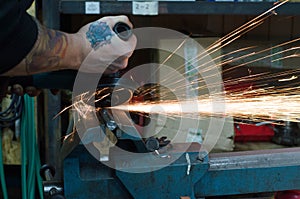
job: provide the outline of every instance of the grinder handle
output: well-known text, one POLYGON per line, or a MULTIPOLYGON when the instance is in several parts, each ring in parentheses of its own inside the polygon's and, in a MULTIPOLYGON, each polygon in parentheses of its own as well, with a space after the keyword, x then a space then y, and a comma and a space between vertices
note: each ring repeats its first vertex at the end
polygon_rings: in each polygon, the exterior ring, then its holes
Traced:
POLYGON ((114 25, 113 30, 117 35, 119 38, 125 41, 127 41, 132 35, 132 30, 129 25, 123 22, 119 22, 114 25))

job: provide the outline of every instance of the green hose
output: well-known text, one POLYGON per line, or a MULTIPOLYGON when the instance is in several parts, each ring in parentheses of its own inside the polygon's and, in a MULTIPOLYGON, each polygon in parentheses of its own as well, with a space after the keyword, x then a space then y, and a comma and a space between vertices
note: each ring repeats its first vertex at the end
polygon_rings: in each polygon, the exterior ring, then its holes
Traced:
POLYGON ((2 166, 4 166, 2 154, 2 130, 0 127, 0 153, 1 151, 0 160, 0 172, 1 184, 3 196, 3 199, 8 199, 8 195, 7 190, 5 178, 4 167, 2 166))
MULTIPOLYGON (((27 145, 26 147, 27 131, 26 127, 27 125, 27 117, 26 112, 28 107, 26 106, 24 106, 21 119, 21 160, 21 175, 22 193, 22 199, 27 199, 27 182, 26 184, 27 178, 27 145)), ((25 102, 25 99, 24 100, 25 102)))
MULTIPOLYGON (((38 148, 36 137, 35 120, 34 121, 35 116, 34 107, 34 98, 29 97, 28 95, 24 95, 24 106, 21 119, 21 156, 22 160, 21 169, 22 196, 22 199, 35 199, 35 195, 36 181, 38 187, 40 198, 43 199, 43 191, 42 180, 39 174, 39 171, 41 166, 38 148)), ((0 178, 2 191, 3 195, 3 199, 8 199, 8 196, 6 184, 3 164, 2 149, 2 130, 0 127, 0 153, 1 151, 0 160, 0 178)))
POLYGON ((43 199, 43 191, 42 180, 39 174, 39 172, 41 165, 39 155, 38 147, 36 137, 36 133, 34 115, 35 117, 34 106, 34 98, 27 96, 29 95, 24 95, 24 108, 22 116, 21 126, 22 134, 21 132, 22 152, 22 167, 21 171, 22 175, 22 199, 35 199, 35 195, 36 181, 38 187, 40 198, 43 199))
POLYGON ((35 194, 35 153, 35 137, 34 122, 34 116, 33 109, 34 111, 33 101, 27 96, 24 97, 28 99, 25 102, 25 107, 28 107, 28 110, 26 111, 28 127, 27 125, 28 135, 27 134, 28 143, 27 141, 28 155, 28 177, 27 181, 28 185, 28 197, 29 199, 33 199, 35 194))
MULTIPOLYGON (((37 181, 38 185, 39 194, 41 199, 45 198, 43 196, 43 190, 42 179, 39 172, 36 172, 37 181)), ((40 170, 41 166, 40 158, 38 150, 36 150, 36 165, 35 163, 36 167, 35 170, 38 171, 40 170)))

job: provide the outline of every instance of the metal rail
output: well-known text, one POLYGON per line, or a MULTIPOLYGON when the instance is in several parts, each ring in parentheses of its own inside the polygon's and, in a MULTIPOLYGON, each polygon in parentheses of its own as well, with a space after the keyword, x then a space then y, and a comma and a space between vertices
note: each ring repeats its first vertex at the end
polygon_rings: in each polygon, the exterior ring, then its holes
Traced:
POLYGON ((288 149, 281 149, 243 152, 219 154, 212 154, 209 160, 210 167, 205 175, 195 185, 195 196, 200 197, 230 195, 253 193, 271 192, 285 190, 300 189, 300 174, 299 170, 300 160, 300 148, 290 148, 288 149))
POLYGON ((216 154, 212 154, 210 158, 210 171, 217 170, 230 169, 253 168, 279 167, 289 166, 300 165, 300 148, 289 148, 269 150, 249 151, 232 153, 216 154))
MULTIPOLYGON (((221 15, 225 14, 236 15, 255 15, 260 14, 273 6, 275 2, 210 2, 202 1, 188 2, 180 1, 172 2, 160 1, 158 14, 188 14, 211 15, 221 15)), ((100 14, 132 14, 132 1, 100 1, 100 14)), ((61 0, 59 10, 61 13, 68 14, 85 14, 85 4, 86 0, 61 0)), ((300 3, 288 3, 275 10, 278 15, 299 15, 300 3)))

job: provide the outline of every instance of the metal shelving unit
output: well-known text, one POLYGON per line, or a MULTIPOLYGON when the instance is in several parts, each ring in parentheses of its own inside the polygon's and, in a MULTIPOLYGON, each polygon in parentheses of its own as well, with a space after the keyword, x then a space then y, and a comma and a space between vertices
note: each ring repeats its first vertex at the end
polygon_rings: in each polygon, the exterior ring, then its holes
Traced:
MULTIPOLYGON (((274 2, 213 2, 197 1, 193 2, 175 1, 174 2, 168 1, 160 1, 159 4, 158 14, 205 14, 212 15, 216 14, 247 15, 257 15, 270 8, 274 5, 274 2)), ((100 14, 132 14, 132 1, 97 1, 100 2, 100 14)), ((59 4, 59 11, 64 14, 85 14, 85 6, 86 0, 61 0, 59 4)), ((287 3, 276 9, 276 13, 280 15, 299 15, 300 3, 287 3)))

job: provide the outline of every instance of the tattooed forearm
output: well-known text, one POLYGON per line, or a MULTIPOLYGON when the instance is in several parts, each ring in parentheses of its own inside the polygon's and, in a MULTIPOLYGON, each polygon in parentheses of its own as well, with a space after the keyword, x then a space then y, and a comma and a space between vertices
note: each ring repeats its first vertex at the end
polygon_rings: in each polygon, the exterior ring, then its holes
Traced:
POLYGON ((48 29, 42 26, 38 22, 39 31, 39 35, 36 44, 32 50, 27 56, 25 60, 26 66, 26 70, 28 74, 39 72, 45 72, 51 70, 51 69, 56 70, 58 69, 60 62, 65 56, 68 45, 68 40, 66 34, 59 31, 48 29))
POLYGON ((95 50, 104 45, 109 44, 111 43, 111 39, 113 35, 113 33, 110 28, 106 22, 96 21, 90 24, 89 29, 86 33, 86 37, 90 43, 92 48, 95 50))
POLYGON ((105 71, 106 70, 105 66, 109 65, 111 71, 115 71, 120 69, 126 67, 129 55, 120 59, 122 61, 111 63, 110 62, 123 55, 123 51, 129 50, 136 45, 136 40, 133 39, 127 43, 118 40, 113 38, 116 34, 110 27, 110 24, 114 24, 123 21, 128 22, 128 18, 124 16, 119 16, 115 17, 104 17, 103 20, 98 20, 81 27, 79 31, 75 33, 67 33, 49 29, 37 23, 39 30, 38 37, 33 47, 23 60, 3 75, 8 76, 30 75, 44 72, 48 72, 66 69, 77 70, 81 69, 86 72, 92 72, 105 71))

